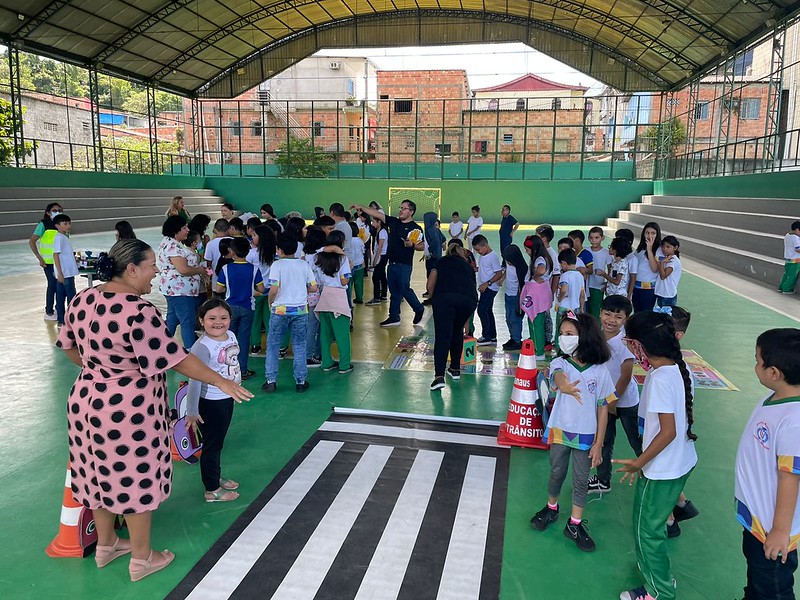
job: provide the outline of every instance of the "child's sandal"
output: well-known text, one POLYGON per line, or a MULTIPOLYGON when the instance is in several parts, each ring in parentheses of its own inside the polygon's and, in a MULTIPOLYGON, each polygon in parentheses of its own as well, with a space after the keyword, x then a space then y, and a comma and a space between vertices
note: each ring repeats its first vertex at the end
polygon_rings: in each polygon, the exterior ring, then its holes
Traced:
POLYGON ((230 490, 226 490, 221 487, 218 490, 205 492, 205 502, 209 503, 214 502, 223 502, 232 501, 238 499, 239 495, 237 492, 230 490))
POLYGON ((225 490, 238 490, 239 486, 238 482, 228 479, 224 478, 220 478, 220 487, 225 490))

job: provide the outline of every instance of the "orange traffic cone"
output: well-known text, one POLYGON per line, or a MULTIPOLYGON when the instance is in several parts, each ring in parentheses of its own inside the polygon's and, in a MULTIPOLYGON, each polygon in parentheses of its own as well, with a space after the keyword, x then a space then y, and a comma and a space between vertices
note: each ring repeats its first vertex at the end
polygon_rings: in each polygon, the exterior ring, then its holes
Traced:
POLYGON ((537 371, 533 341, 525 340, 522 346, 510 401, 506 422, 500 426, 498 434, 498 444, 502 446, 516 446, 543 449, 548 449, 549 445, 543 442, 544 426, 541 414, 536 404, 539 393, 537 386, 537 371))
POLYGON ((85 558, 93 552, 97 541, 97 535, 92 511, 78 503, 74 499, 71 484, 71 477, 70 466, 68 462, 60 522, 59 532, 45 550, 48 556, 56 558, 61 557, 70 557, 85 558))

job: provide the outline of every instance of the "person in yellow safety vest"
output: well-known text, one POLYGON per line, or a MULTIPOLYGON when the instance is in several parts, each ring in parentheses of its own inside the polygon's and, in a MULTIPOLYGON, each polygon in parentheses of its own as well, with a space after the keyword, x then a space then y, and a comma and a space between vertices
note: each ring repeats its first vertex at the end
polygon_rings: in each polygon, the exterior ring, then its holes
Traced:
POLYGON ((53 258, 53 244, 57 231, 51 219, 64 211, 59 203, 51 203, 46 206, 43 217, 36 227, 29 240, 30 248, 43 270, 47 281, 47 285, 45 301, 45 320, 57 320, 54 308, 57 282, 54 271, 53 258))

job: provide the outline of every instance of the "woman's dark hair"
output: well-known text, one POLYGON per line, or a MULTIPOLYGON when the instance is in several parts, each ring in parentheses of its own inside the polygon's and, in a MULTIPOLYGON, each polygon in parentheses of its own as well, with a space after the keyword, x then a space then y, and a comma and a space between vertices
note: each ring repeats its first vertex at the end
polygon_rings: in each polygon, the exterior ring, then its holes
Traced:
POLYGON ((661 245, 661 229, 657 222, 648 222, 643 226, 639 244, 636 249, 636 252, 646 251, 647 245, 645 238, 645 230, 649 228, 656 230, 656 235, 651 249, 654 255, 661 245))
POLYGON ((129 264, 139 265, 146 259, 149 252, 152 252, 152 248, 146 243, 137 239, 121 239, 112 246, 108 253, 101 253, 97 259, 96 267, 98 278, 102 281, 108 281, 123 274, 129 264))
POLYGON ((594 365, 604 363, 610 359, 610 351, 601 329, 599 322, 594 316, 588 313, 579 313, 574 318, 568 317, 564 317, 561 322, 569 321, 574 323, 578 331, 579 340, 577 349, 574 354, 575 358, 582 363, 594 365))
POLYGON ((640 343, 648 355, 673 360, 678 366, 684 382, 685 404, 686 416, 688 425, 687 434, 688 438, 693 441, 697 439, 696 435, 692 433, 693 417, 693 400, 690 374, 682 355, 680 345, 675 335, 676 331, 671 315, 649 311, 639 311, 627 319, 625 326, 626 336, 640 343))
POLYGON ((792 328, 779 328, 763 332, 757 339, 756 346, 759 350, 764 367, 774 367, 782 373, 787 385, 800 385, 800 330, 792 328))
POLYGON ((197 313, 198 319, 203 319, 208 312, 217 308, 222 308, 226 310, 232 318, 232 310, 229 304, 225 300, 218 298, 214 298, 204 302, 199 308, 197 313))
POLYGON ((544 244, 543 240, 537 235, 527 236, 524 243, 525 247, 531 250, 530 263, 530 278, 532 281, 536 270, 535 263, 538 257, 544 258, 548 273, 553 271, 553 261, 544 244))
POLYGON ((663 237, 661 241, 661 245, 665 244, 669 244, 675 248, 675 256, 680 257, 680 252, 679 250, 680 246, 680 242, 674 235, 668 235, 663 237))
POLYGON ((52 221, 51 217, 48 213, 56 206, 63 208, 60 203, 56 202, 47 204, 44 212, 41 221, 44 226, 46 230, 51 230, 56 228, 52 221))
POLYGON ((125 220, 123 220, 116 223, 114 227, 119 236, 119 240, 130 239, 137 239, 134 231, 130 223, 125 220))
MULTIPOLYGON (((340 254, 329 252, 321 252, 316 255, 316 262, 320 269, 325 275, 330 277, 334 276, 339 269, 343 258, 347 259, 340 254)), ((345 235, 342 231, 336 230, 329 234, 325 242, 326 245, 334 245, 343 248, 345 240, 345 235)))
POLYGON ((277 249, 276 242, 276 237, 274 231, 266 225, 260 225, 253 230, 258 238, 257 250, 258 249, 259 262, 262 264, 270 265, 274 262, 277 249))
POLYGON ((207 229, 210 224, 211 220, 209 216, 204 214, 197 214, 189 220, 188 226, 190 231, 195 231, 202 235, 204 235, 207 229))
POLYGON ((305 220, 299 217, 292 217, 288 219, 285 227, 285 231, 291 235, 295 240, 299 242, 303 240, 303 230, 306 226, 305 220))
POLYGON ((266 203, 261 205, 260 210, 265 212, 273 218, 275 217, 275 214, 272 206, 270 203, 266 203))
POLYGON ((175 215, 167 218, 162 227, 162 235, 173 239, 177 233, 181 231, 182 228, 187 226, 186 220, 183 217, 175 215))
POLYGON ((234 211, 235 209, 234 205, 230 203, 223 203, 222 205, 221 203, 221 208, 223 207, 229 209, 229 210, 234 211))
POLYGON ((303 248, 304 253, 307 255, 313 255, 321 248, 325 246, 326 237, 325 233, 320 227, 310 226, 307 230, 305 241, 303 248))

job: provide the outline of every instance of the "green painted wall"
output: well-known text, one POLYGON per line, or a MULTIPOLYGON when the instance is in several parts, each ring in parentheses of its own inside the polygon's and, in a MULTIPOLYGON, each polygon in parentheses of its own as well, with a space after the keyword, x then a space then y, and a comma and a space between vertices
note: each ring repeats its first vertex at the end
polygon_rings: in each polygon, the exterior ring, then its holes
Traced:
POLYGON ((768 198, 800 198, 800 171, 788 171, 777 173, 767 173, 736 175, 721 177, 658 181, 654 182, 654 193, 658 195, 687 196, 745 197, 768 198))
POLYGON ((468 217, 470 206, 480 204, 486 223, 499 223, 501 205, 510 204, 515 217, 523 223, 532 224, 547 222, 555 224, 597 224, 653 191, 652 181, 589 181, 583 180, 561 181, 440 181, 370 180, 281 179, 206 177, 206 186, 233 203, 237 209, 256 212, 263 202, 271 203, 279 215, 294 209, 310 215, 314 206, 328 207, 333 202, 341 202, 347 206, 354 203, 366 204, 374 199, 386 207, 389 187, 436 187, 442 190, 442 215, 449 216, 455 209, 460 212, 464 221, 468 217))
POLYGON ((0 187, 63 187, 163 189, 188 189, 204 187, 204 177, 163 175, 147 175, 104 173, 99 173, 88 171, 75 171, 0 167, 0 187))

